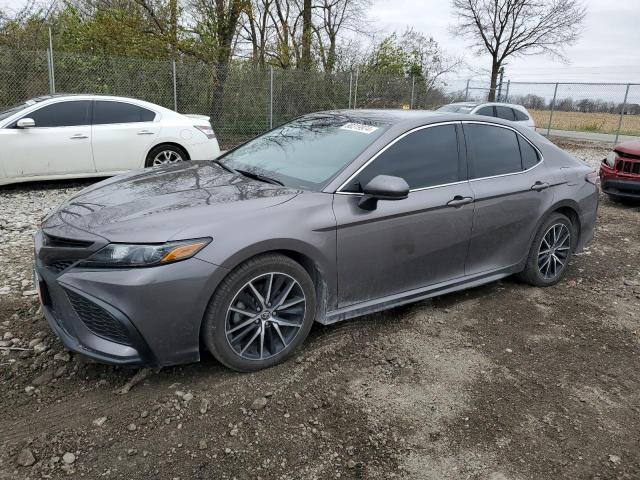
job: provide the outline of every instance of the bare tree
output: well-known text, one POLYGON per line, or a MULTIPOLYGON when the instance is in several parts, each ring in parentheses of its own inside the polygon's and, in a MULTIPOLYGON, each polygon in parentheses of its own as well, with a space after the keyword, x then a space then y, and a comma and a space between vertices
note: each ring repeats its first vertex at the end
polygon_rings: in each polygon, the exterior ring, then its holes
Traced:
POLYGON ((489 100, 495 101, 496 87, 498 73, 507 58, 514 56, 547 53, 561 57, 564 47, 573 43, 578 39, 586 12, 581 0, 452 0, 452 5, 458 16, 458 25, 453 32, 462 34, 472 39, 479 53, 488 51, 491 56, 491 78, 489 100))
POLYGON ((330 73, 334 71, 337 62, 338 40, 341 31, 350 31, 362 35, 367 35, 366 8, 372 2, 369 0, 319 0, 314 7, 315 13, 318 19, 312 27, 316 36, 319 55, 325 72, 330 73))
POLYGON ((312 0, 303 0, 302 19, 303 22, 301 46, 302 50, 301 55, 301 67, 305 70, 310 70, 312 63, 311 53, 312 33, 312 0))

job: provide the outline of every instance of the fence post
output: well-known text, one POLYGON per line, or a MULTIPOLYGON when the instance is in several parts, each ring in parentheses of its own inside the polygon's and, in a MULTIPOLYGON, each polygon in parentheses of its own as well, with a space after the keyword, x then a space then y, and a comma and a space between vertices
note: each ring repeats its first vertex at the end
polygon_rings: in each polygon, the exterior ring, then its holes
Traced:
POLYGON ((411 94, 410 105, 410 109, 413 109, 414 101, 415 83, 415 77, 416 76, 412 75, 412 81, 411 94))
POLYGON ((507 83, 505 97, 505 103, 508 103, 509 96, 510 84, 510 80, 508 80, 507 83))
POLYGON ((359 72, 359 68, 356 68, 356 72, 354 90, 354 97, 353 108, 355 109, 357 106, 357 98, 358 88, 359 72))
POLYGON ((614 143, 617 144, 618 142, 619 137, 623 119, 623 117, 627 102, 630 88, 630 84, 627 84, 624 98, 622 106, 620 115, 619 122, 614 143))
POLYGON ((48 54, 49 78, 49 86, 50 94, 55 94, 55 70, 53 53, 52 36, 51 28, 49 27, 48 31, 49 35, 49 49, 48 54))
POLYGON ((470 83, 470 79, 468 79, 466 83, 465 96, 465 102, 468 101, 469 87, 470 83))
POLYGON ((554 94, 551 105, 550 112, 549 125, 548 123, 547 136, 551 135, 550 134, 550 132, 552 121, 555 105, 558 87, 558 83, 555 84, 554 94))
POLYGON ((353 74, 352 70, 350 73, 349 90, 349 95, 348 108, 351 109, 352 91, 353 74))
POLYGON ((270 66, 270 98, 269 119, 269 124, 271 130, 273 127, 273 84, 274 86, 273 77, 273 66, 270 66))
POLYGON ((174 107, 174 111, 178 112, 177 103, 177 84, 176 67, 176 63, 174 58, 172 61, 172 71, 173 87, 174 107))
POLYGON ((503 81, 504 69, 504 67, 501 67, 499 74, 500 75, 499 80, 497 96, 497 102, 501 102, 503 81))

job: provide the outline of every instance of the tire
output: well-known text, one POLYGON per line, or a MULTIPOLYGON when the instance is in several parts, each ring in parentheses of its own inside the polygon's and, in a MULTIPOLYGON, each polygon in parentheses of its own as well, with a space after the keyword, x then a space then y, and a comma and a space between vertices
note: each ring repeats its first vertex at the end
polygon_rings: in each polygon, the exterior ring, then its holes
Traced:
POLYGON ((176 145, 161 144, 154 147, 148 153, 145 163, 145 168, 156 166, 174 164, 189 160, 189 157, 186 151, 182 148, 176 145))
POLYGON ((553 213, 541 226, 535 236, 528 255, 524 269, 518 276, 525 282, 534 286, 545 287, 554 285, 560 281, 565 273, 577 241, 575 228, 569 218, 559 213, 553 213), (550 237, 546 236, 554 226, 558 235, 558 245, 567 232, 569 236, 568 241, 562 242, 562 246, 548 246, 550 237), (544 250, 551 251, 554 254, 544 255, 544 250), (558 269, 552 276, 553 264, 558 269), (548 256, 549 264, 545 263, 548 256), (555 254, 557 260, 552 259, 555 254), (545 265, 549 265, 546 272, 545 265))
POLYGON ((276 365, 290 357, 306 338, 314 321, 316 310, 315 286, 307 271, 299 264, 288 257, 278 254, 265 254, 249 260, 234 269, 223 281, 214 294, 205 313, 201 335, 203 342, 212 355, 225 366, 240 372, 256 371, 276 365), (253 293, 255 288, 262 301, 253 293), (275 305, 280 302, 280 309, 275 305))

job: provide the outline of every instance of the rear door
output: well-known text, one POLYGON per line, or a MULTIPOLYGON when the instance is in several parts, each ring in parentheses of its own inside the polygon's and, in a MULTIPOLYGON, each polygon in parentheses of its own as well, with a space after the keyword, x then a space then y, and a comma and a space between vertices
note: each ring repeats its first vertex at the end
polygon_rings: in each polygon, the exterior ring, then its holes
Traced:
POLYGON ((418 129, 394 141, 340 189, 334 196, 334 209, 337 221, 339 307, 400 293, 463 276, 473 215, 472 193, 466 178, 466 166, 459 142, 463 136, 459 125, 447 124, 418 129), (412 189, 407 200, 379 201, 374 211, 364 210, 358 206, 363 186, 376 176, 381 174, 403 177, 412 189))
POLYGON ((0 134, 5 171, 7 176, 13 178, 38 176, 91 173, 95 171, 92 155, 90 116, 91 101, 85 100, 67 100, 46 105, 25 114, 20 118, 32 118, 36 127, 28 128, 16 128, 17 120, 3 129, 0 134))
POLYGON ((470 184, 475 200, 473 227, 465 271, 468 276, 516 265, 526 257, 531 240, 539 220, 553 203, 553 185, 558 182, 547 169, 539 152, 521 135, 509 127, 479 122, 464 122, 463 127, 468 151, 470 184))
POLYGON ((114 172, 144 167, 144 159, 160 132, 160 122, 154 122, 156 113, 146 108, 126 102, 110 100, 95 100, 93 107, 92 143, 95 165, 98 172, 114 172))

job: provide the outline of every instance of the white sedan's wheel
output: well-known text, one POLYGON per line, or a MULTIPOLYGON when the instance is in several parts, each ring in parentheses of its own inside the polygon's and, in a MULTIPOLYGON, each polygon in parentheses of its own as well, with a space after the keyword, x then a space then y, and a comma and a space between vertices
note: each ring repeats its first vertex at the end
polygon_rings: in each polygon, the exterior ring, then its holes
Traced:
POLYGON ((148 155, 145 164, 146 167, 171 165, 174 164, 189 160, 189 159, 185 151, 180 147, 173 145, 158 145, 151 150, 148 155))

